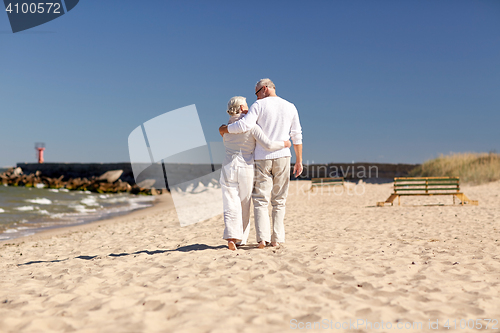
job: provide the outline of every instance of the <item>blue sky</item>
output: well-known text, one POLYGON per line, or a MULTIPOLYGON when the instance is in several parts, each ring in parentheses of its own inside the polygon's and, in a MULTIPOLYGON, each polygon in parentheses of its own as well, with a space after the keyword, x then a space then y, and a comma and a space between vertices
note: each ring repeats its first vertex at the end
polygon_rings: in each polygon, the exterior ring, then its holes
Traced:
POLYGON ((178 108, 196 104, 207 141, 221 141, 217 128, 229 118, 225 112, 227 101, 234 95, 246 96, 250 104, 255 101, 254 86, 259 79, 269 77, 276 83, 278 95, 294 103, 298 109, 303 129, 305 162, 352 162, 420 163, 441 153, 500 150, 500 1, 261 1, 257 2, 211 1, 182 1, 82 0, 72 11, 53 21, 26 31, 12 34, 6 13, 0 15, 0 124, 0 166, 35 161, 34 142, 46 142, 46 162, 116 162, 129 161, 127 139, 132 130, 149 119, 178 108))

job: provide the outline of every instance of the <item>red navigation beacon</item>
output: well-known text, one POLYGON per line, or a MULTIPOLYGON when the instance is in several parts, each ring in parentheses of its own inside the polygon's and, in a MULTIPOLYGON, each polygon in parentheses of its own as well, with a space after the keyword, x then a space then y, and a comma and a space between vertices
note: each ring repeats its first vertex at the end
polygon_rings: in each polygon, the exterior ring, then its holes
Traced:
POLYGON ((45 149, 45 143, 38 142, 36 143, 35 144, 35 148, 37 151, 37 153, 38 163, 42 163, 44 162, 43 153, 45 149))

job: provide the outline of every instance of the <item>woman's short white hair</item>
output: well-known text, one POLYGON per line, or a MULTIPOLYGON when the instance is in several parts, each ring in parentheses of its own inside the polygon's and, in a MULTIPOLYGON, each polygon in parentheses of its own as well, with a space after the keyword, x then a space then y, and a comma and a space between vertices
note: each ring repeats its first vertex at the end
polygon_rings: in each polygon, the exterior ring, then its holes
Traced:
POLYGON ((246 104, 246 98, 241 96, 234 96, 229 100, 228 105, 227 113, 232 116, 233 116, 237 115, 241 113, 241 109, 240 106, 244 104, 246 104))
POLYGON ((260 87, 264 86, 275 89, 275 86, 273 82, 268 78, 264 78, 257 82, 256 87, 256 88, 260 88, 260 87))

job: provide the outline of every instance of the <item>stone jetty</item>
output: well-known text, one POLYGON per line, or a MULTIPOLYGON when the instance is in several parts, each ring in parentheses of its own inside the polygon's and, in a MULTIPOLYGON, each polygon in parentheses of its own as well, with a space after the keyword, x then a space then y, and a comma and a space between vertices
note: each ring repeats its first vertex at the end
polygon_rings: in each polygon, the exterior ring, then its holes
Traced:
POLYGON ((149 195, 153 195, 162 194, 166 189, 147 188, 139 186, 140 184, 134 184, 132 185, 125 181, 119 179, 124 170, 114 170, 108 171, 98 177, 94 176, 87 178, 71 178, 65 179, 64 175, 57 177, 50 177, 44 176, 40 170, 33 173, 25 174, 19 166, 15 168, 10 168, 0 175, 0 180, 1 184, 9 186, 42 187, 56 189, 64 188, 70 190, 89 191, 99 193, 125 193, 149 195))

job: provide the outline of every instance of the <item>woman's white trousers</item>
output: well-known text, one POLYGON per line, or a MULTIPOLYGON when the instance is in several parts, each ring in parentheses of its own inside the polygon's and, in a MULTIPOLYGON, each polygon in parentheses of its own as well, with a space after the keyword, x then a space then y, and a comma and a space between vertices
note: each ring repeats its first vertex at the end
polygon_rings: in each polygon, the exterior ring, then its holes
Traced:
POLYGON ((237 163, 238 157, 232 162, 222 167, 220 183, 222 190, 223 201, 224 219, 225 227, 223 237, 225 239, 236 239, 238 244, 246 244, 249 235, 250 227, 250 208, 254 177, 254 167, 245 163, 241 166, 244 163, 237 163))

